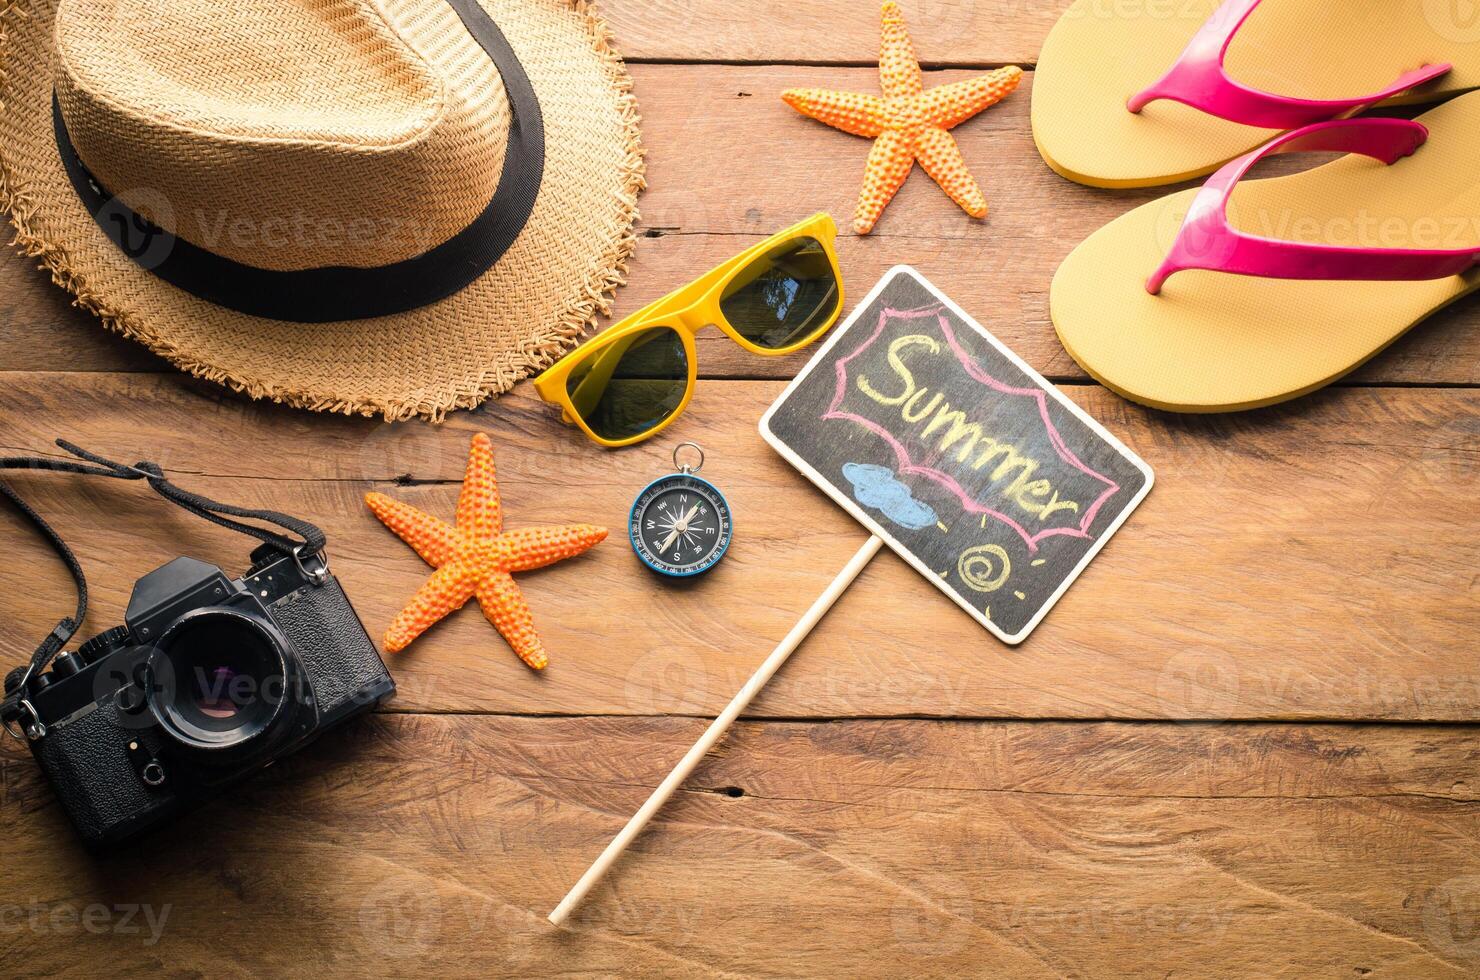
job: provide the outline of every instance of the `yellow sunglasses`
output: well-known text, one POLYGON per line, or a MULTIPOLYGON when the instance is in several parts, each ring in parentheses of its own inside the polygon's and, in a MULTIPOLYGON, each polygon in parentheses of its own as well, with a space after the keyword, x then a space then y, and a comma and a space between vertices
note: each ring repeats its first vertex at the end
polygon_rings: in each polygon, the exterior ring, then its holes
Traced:
POLYGON ((843 285, 835 250, 836 226, 831 216, 821 212, 749 248, 688 285, 670 293, 620 321, 540 374, 533 383, 543 400, 562 407, 564 421, 578 426, 595 442, 614 449, 650 438, 671 424, 688 405, 698 376, 694 337, 704 326, 716 326, 749 352, 766 356, 787 355, 816 340, 838 320, 843 304, 843 285))

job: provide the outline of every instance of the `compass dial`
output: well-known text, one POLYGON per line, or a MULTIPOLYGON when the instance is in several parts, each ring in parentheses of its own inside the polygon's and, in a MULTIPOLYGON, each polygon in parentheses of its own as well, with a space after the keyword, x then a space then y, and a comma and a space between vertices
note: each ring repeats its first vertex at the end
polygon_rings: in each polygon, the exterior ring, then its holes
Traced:
POLYGON ((691 576, 707 571, 723 557, 731 538, 731 515, 725 499, 715 487, 704 480, 688 474, 675 474, 659 479, 644 489, 634 504, 629 525, 629 533, 635 550, 645 563, 658 572, 673 576, 691 576))

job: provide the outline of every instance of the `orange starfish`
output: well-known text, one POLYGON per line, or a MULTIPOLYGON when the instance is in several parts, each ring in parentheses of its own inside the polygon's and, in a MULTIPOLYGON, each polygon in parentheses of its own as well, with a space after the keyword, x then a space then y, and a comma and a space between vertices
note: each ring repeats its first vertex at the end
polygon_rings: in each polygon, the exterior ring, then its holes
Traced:
POLYGON ((539 671, 549 663, 528 606, 511 573, 538 568, 581 553, 606 538, 608 529, 585 524, 504 532, 491 440, 481 432, 473 437, 454 527, 409 505, 372 491, 365 501, 380 520, 437 570, 390 624, 383 641, 387 653, 399 652, 435 623, 476 596, 485 615, 527 665, 539 671))
POLYGON ((854 218, 854 229, 859 235, 868 234, 895 193, 903 185, 915 160, 971 217, 986 217, 987 201, 972 177, 949 130, 1002 99, 1018 86, 1023 71, 1014 65, 998 69, 983 76, 924 90, 920 67, 898 3, 886 1, 883 5, 880 71, 883 96, 818 89, 790 89, 781 98, 797 111, 848 133, 876 139, 867 161, 863 185, 854 218))

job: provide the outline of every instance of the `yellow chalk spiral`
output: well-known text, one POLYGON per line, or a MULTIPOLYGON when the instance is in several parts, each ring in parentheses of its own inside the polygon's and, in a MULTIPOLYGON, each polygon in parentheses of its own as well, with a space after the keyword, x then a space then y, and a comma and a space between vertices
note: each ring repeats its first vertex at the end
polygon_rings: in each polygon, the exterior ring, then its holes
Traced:
POLYGON ((1005 583, 1011 572, 1011 561, 1005 549, 995 543, 971 547, 961 553, 957 566, 957 574, 967 586, 979 592, 993 592, 1005 583))

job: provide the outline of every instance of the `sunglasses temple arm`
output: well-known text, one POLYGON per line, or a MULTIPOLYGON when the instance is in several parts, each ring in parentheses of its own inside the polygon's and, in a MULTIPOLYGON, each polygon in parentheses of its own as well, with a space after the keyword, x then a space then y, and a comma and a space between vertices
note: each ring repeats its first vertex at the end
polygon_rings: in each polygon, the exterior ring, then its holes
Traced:
POLYGON ((683 286, 628 315, 613 328, 632 323, 664 319, 675 310, 691 304, 693 295, 706 293, 740 263, 742 258, 749 254, 748 250, 732 257, 683 286))

